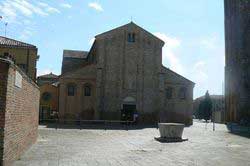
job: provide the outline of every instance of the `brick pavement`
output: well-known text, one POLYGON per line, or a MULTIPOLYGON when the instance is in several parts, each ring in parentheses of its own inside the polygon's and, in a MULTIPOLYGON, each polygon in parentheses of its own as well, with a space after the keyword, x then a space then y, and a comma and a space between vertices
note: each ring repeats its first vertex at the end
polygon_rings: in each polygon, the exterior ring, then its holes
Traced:
POLYGON ((148 128, 137 130, 110 130, 86 129, 82 130, 76 129, 59 129, 57 130, 40 126, 39 131, 39 138, 37 143, 19 160, 15 162, 14 166, 55 166, 79 166, 89 165, 98 166, 124 166, 137 166, 150 165, 154 166, 158 165, 179 166, 207 165, 216 166, 222 165, 231 166, 243 166, 250 165, 250 139, 228 133, 225 125, 216 124, 216 131, 212 132, 212 124, 208 124, 206 129, 204 123, 195 122, 193 126, 185 128, 183 139, 188 137, 189 141, 178 143, 160 143, 154 140, 154 136, 159 136, 158 130, 154 128, 148 128))

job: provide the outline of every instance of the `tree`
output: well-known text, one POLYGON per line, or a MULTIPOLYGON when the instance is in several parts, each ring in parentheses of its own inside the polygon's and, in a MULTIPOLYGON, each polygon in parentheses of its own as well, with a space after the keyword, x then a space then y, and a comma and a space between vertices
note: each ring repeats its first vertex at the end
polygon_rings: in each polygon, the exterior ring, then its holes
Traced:
POLYGON ((207 91, 205 95, 205 98, 200 102, 199 107, 198 113, 199 117, 199 119, 205 119, 206 121, 207 122, 210 118, 211 120, 212 112, 212 102, 209 94, 208 91, 207 91))

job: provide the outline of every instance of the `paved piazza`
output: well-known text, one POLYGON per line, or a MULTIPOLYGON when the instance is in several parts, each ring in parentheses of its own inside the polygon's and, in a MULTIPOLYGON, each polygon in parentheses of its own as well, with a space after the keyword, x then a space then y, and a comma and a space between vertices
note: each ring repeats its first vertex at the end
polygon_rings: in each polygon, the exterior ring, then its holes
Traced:
POLYGON ((55 166, 59 165, 66 166, 83 166, 87 165, 96 166, 139 166, 143 165, 148 166, 155 166, 159 165, 170 166, 182 166, 205 165, 218 166, 222 165, 229 166, 245 166, 250 165, 250 139, 248 138, 228 133, 225 125, 216 124, 216 131, 212 132, 212 124, 208 124, 206 129, 204 123, 195 122, 193 126, 185 128, 183 138, 188 138, 188 141, 179 143, 160 143, 154 140, 154 136, 159 136, 158 130, 154 128, 148 128, 136 130, 110 130, 86 129, 81 130, 77 129, 60 129, 56 130, 52 128, 47 128, 43 126, 39 126, 39 137, 37 143, 30 148, 19 160, 14 163, 15 166, 55 166))

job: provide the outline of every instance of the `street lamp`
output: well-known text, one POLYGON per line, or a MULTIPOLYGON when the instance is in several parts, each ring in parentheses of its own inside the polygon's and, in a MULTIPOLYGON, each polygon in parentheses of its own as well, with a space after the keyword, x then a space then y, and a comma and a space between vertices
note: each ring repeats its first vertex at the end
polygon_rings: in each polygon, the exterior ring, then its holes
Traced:
MULTIPOLYGON (((8 23, 9 22, 5 22, 4 26, 5 24, 5 38, 6 36, 6 30, 8 23)), ((0 16, 0 20, 4 19, 3 18, 3 16, 0 16)))

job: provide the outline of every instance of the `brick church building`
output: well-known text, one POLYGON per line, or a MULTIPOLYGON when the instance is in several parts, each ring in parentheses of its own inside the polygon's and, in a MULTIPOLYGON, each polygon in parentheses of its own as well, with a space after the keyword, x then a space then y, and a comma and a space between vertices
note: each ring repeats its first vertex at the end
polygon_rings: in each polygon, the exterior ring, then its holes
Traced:
POLYGON ((99 119, 108 120, 121 120, 124 115, 128 119, 132 119, 134 112, 138 113, 140 122, 155 122, 159 121, 168 122, 181 122, 187 124, 192 124, 193 94, 194 83, 162 65, 162 47, 165 45, 163 41, 134 23, 132 22, 127 24, 95 36, 95 40, 89 52, 72 50, 64 50, 63 55, 62 72, 58 79, 59 97, 59 117, 61 121, 69 119, 81 120, 99 119))

